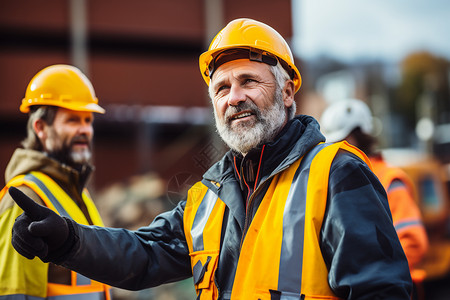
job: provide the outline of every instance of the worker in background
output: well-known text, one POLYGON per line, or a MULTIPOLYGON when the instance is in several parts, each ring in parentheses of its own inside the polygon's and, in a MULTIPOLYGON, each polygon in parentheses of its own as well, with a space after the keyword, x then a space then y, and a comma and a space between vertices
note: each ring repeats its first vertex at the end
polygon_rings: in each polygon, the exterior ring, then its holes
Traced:
POLYGON ((12 243, 19 252, 30 259, 37 256, 44 261, 52 261, 106 283, 127 289, 141 289, 192 277, 199 299, 408 299, 412 285, 407 262, 392 223, 385 191, 368 166, 369 161, 362 152, 346 143, 325 144, 317 121, 309 116, 296 116, 294 96, 301 86, 301 77, 288 45, 281 35, 268 25, 251 19, 236 19, 223 28, 213 40, 209 49, 199 57, 201 75, 208 85, 218 133, 231 149, 203 175, 203 179, 192 186, 187 195, 172 211, 159 215, 150 225, 134 231, 80 225, 36 204, 19 191, 10 188, 10 193, 26 212, 17 219, 13 229, 12 243))
POLYGON ((424 257, 428 248, 428 240, 426 231, 422 221, 420 210, 414 199, 415 188, 412 182, 404 171, 399 168, 391 166, 384 160, 380 152, 375 149, 377 142, 376 138, 372 135, 373 129, 372 114, 368 106, 363 101, 355 99, 345 99, 334 103, 325 110, 322 115, 320 121, 322 131, 326 137, 326 142, 336 142, 344 140, 364 151, 369 156, 374 172, 382 183, 387 192, 388 199, 394 225, 407 258, 413 281, 418 285, 424 280, 424 271, 416 268, 424 257))
POLYGON ((7 191, 10 187, 15 187, 39 204, 45 206, 60 215, 72 219, 81 224, 90 225, 103 225, 99 214, 85 187, 93 168, 91 164, 94 113, 104 113, 104 109, 98 105, 98 101, 90 81, 79 69, 68 65, 52 65, 38 72, 30 81, 19 111, 28 114, 27 137, 22 141, 23 148, 16 149, 6 169, 5 176, 6 185, 0 192, 0 299, 16 300, 27 299, 110 299, 109 287, 103 284, 89 279, 84 276, 52 263, 44 263, 38 259, 29 260, 18 254, 11 245, 11 232, 15 219, 22 213, 22 209, 14 202, 7 191))

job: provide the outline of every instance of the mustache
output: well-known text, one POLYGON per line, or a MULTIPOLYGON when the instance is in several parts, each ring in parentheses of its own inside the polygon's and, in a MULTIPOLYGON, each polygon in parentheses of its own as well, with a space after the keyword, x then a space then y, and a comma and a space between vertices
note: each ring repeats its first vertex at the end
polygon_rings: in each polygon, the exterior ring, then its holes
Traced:
POLYGON ((249 111, 256 116, 257 120, 260 120, 261 114, 261 112, 257 106, 257 105, 250 101, 246 101, 242 102, 239 102, 238 105, 234 106, 230 106, 226 109, 224 117, 227 123, 230 122, 232 116, 243 111, 249 111))
POLYGON ((72 138, 70 142, 70 146, 71 146, 77 143, 83 143, 88 145, 90 149, 91 145, 91 140, 86 136, 88 135, 81 134, 83 135, 79 135, 72 138))

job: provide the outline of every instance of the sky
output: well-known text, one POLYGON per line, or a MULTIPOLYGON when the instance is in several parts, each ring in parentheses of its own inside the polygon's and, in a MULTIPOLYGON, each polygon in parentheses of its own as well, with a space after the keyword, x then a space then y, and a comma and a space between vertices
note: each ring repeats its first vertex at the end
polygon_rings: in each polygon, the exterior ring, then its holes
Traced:
POLYGON ((450 0, 292 0, 293 20, 294 27, 293 32, 292 47, 297 56, 303 59, 311 59, 325 55, 349 62, 362 59, 381 60, 391 62, 398 62, 410 52, 425 50, 450 60, 450 0))

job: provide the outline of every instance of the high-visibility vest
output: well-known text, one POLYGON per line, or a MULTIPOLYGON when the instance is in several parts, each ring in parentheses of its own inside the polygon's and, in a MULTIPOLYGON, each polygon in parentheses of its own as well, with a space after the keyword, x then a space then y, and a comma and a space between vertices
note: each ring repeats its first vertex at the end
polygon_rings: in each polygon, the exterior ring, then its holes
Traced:
MULTIPOLYGON (((387 192, 389 204, 393 206, 392 200, 390 197, 390 191, 394 188, 393 184, 395 180, 400 180, 405 187, 409 194, 410 198, 414 201, 415 187, 412 181, 404 171, 395 167, 389 167, 384 161, 375 159, 376 160, 371 160, 374 172, 387 192)), ((391 210, 394 226, 397 232, 416 226, 423 226, 420 216, 420 211, 414 202, 410 202, 409 205, 404 206, 409 210, 399 212, 391 210)))
POLYGON ((393 220, 393 224, 395 228, 405 252, 409 265, 413 282, 417 284, 425 280, 426 276, 426 271, 417 267, 419 262, 425 254, 428 249, 428 239, 425 228, 423 224, 419 207, 414 201, 416 190, 414 184, 407 174, 399 168, 390 166, 382 159, 375 158, 371 160, 374 172, 387 192, 387 194, 393 220), (405 191, 397 189, 404 186, 405 191), (396 180, 400 180, 402 183, 396 183, 396 180))
MULTIPOLYGON (((0 288, 0 295, 14 294, 16 300, 27 299, 28 296, 34 296, 34 299, 65 300, 81 299, 86 300, 111 300, 110 287, 104 284, 90 279, 71 270, 71 283, 70 285, 47 282, 47 287, 43 288, 36 283, 36 287, 29 293, 30 287, 21 287, 20 279, 8 278, 8 281, 14 285, 9 287, 10 291, 2 291, 0 288), (21 292, 27 290, 27 295, 21 292)), ((79 207, 61 187, 52 179, 47 175, 41 172, 34 171, 27 174, 14 177, 5 187, 0 193, 0 200, 10 186, 16 186, 25 185, 29 187, 42 199, 46 206, 62 216, 70 218, 80 224, 89 225, 88 221, 79 207)), ((85 188, 82 194, 82 198, 87 208, 88 212, 93 224, 99 226, 104 226, 99 213, 94 203, 85 188)), ((32 264, 28 263, 26 273, 36 276, 44 276, 46 282, 47 280, 48 265, 35 258, 36 262, 32 264)), ((14 277, 14 268, 21 268, 20 262, 12 266, 9 276, 14 277)), ((19 210, 13 214, 19 214, 22 210, 15 204, 12 209, 19 210)), ((43 282, 41 277, 39 282, 43 282)))
MULTIPOLYGON (((339 299, 329 287, 327 277, 328 271, 319 246, 319 237, 326 206, 329 174, 332 161, 340 148, 355 154, 370 166, 369 160, 361 151, 345 142, 333 144, 320 144, 285 170, 273 177, 242 242, 240 254, 230 299, 339 299)), ((184 215, 184 225, 186 238, 190 253, 193 276, 198 299, 217 299, 218 291, 214 278, 219 259, 222 225, 226 204, 211 190, 200 181, 189 190, 184 215)))

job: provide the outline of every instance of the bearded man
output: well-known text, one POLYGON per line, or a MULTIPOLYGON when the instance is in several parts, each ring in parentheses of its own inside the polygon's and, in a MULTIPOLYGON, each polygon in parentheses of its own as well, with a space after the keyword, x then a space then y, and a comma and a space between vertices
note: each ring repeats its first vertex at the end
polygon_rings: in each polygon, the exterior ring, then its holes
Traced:
POLYGON ((218 132, 231 149, 220 161, 213 165, 189 191, 186 199, 171 211, 160 215, 151 224, 136 231, 82 226, 69 219, 60 218, 47 209, 38 206, 17 190, 11 189, 10 193, 26 212, 15 222, 12 243, 21 254, 29 258, 37 256, 44 261, 52 261, 106 283, 128 289, 141 289, 192 277, 199 299, 408 299, 412 284, 406 259, 392 223, 386 193, 369 166, 370 162, 362 152, 346 143, 324 144, 317 121, 308 116, 295 116, 294 94, 300 89, 301 78, 286 41, 272 27, 252 19, 238 19, 231 22, 214 38, 209 49, 200 56, 200 71, 209 88, 218 132), (30 225, 40 230, 29 230, 30 225))
POLYGON ((87 225, 102 225, 101 219, 95 206, 85 190, 86 183, 93 169, 91 165, 94 112, 104 114, 104 109, 99 106, 91 83, 82 72, 73 66, 63 65, 53 65, 42 70, 30 81, 19 111, 30 114, 27 125, 27 136, 22 143, 23 147, 16 149, 7 167, 5 174, 6 186, 0 193, 0 255, 2 263, 0 265, 0 299, 48 299, 55 299, 64 295, 73 299, 85 299, 90 294, 109 298, 109 288, 103 284, 91 280, 60 266, 44 263, 38 260, 26 260, 11 247, 11 231, 15 218, 23 212, 5 191, 13 185, 26 194, 37 203, 48 207, 65 216, 87 225))

